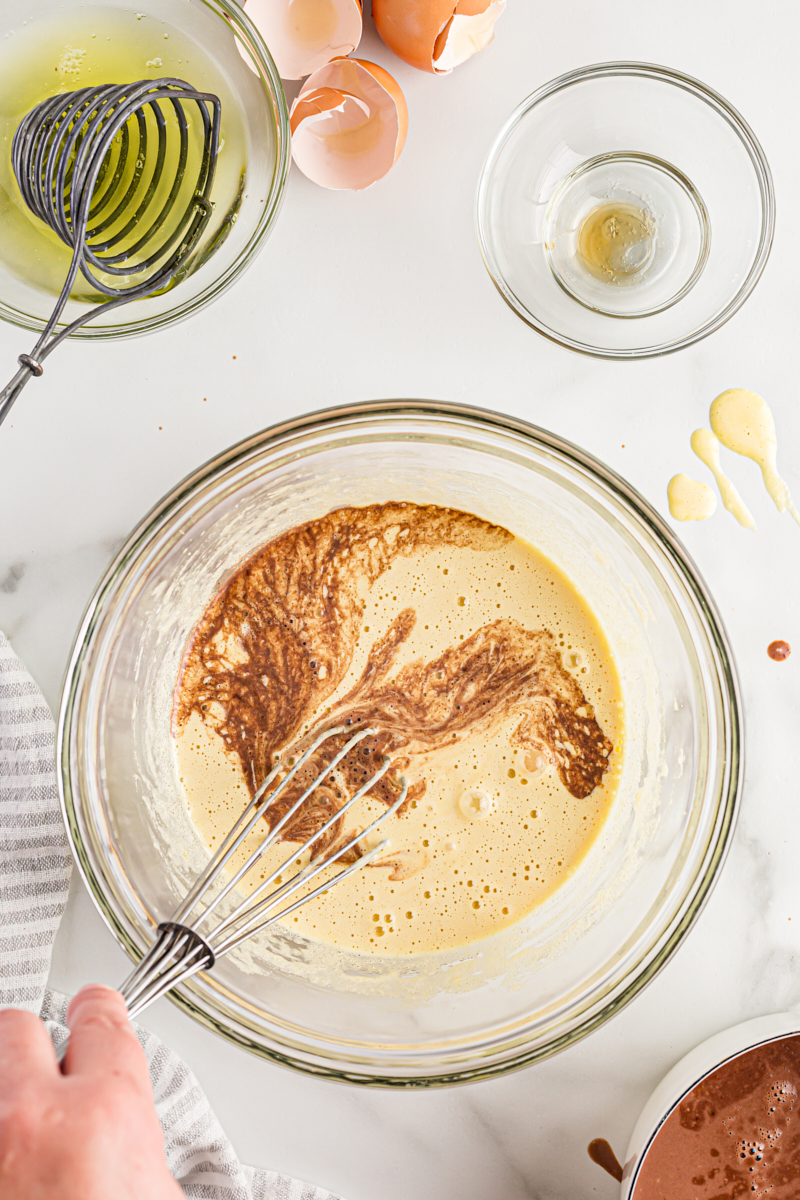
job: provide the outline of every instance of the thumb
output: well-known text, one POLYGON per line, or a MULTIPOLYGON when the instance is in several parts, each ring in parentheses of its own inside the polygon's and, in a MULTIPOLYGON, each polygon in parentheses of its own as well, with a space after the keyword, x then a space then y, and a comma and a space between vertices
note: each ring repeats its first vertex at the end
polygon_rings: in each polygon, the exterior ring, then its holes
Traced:
POLYGON ((73 999, 68 1008, 67 1019, 70 1030, 70 1038, 64 1064, 65 1075, 126 1076, 136 1087, 151 1095, 151 1087, 147 1059, 137 1039, 129 1019, 126 1004, 120 993, 102 985, 91 985, 82 989, 73 999))

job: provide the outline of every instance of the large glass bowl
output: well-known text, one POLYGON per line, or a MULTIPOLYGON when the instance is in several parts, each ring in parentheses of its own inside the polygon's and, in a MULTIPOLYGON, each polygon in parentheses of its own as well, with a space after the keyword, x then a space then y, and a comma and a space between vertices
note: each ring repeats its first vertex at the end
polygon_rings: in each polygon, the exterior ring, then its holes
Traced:
POLYGON ((546 1057, 587 1035, 627 1004, 666 963, 696 918, 725 857, 734 822, 742 771, 740 709, 735 673, 720 618, 691 560, 657 513, 621 478, 578 448, 535 426, 487 411, 418 401, 387 401, 321 412, 267 430, 229 449, 179 484, 136 528, 106 571, 81 624, 67 671, 58 734, 61 796, 76 859, 102 914, 124 947, 137 959, 153 938, 154 924, 169 915, 205 855, 180 794, 169 729, 171 695, 188 635, 210 597, 250 552, 280 531, 339 507, 398 499, 456 506, 503 525, 540 548, 574 581, 604 627, 622 676, 627 729, 620 791, 597 841, 569 881, 517 928, 457 952, 385 961, 337 951, 320 957, 317 946, 287 932, 194 978, 172 994, 176 1004, 223 1036, 267 1058, 313 1073, 366 1084, 428 1086, 493 1076, 546 1057))
MULTIPOLYGON (((175 28, 209 60, 226 90, 221 93, 224 120, 235 121, 237 138, 243 145, 246 165, 239 190, 215 218, 181 274, 181 280, 163 292, 97 316, 73 336, 84 338, 112 338, 157 330, 187 317, 215 299, 240 276, 256 256, 277 218, 290 164, 290 135, 287 105, 278 73, 263 40, 243 10, 234 0, 162 0, 138 15, 128 0, 25 0, 24 5, 6 5, 0 20, 0 151, 3 158, 0 189, 0 212, 24 206, 10 166, 12 136, 27 109, 12 75, 25 67, 18 54, 38 36, 47 36, 53 21, 60 30, 73 10, 83 29, 96 9, 99 37, 103 37, 103 12, 110 9, 134 23, 137 16, 175 28)), ((24 256, 17 262, 12 246, 0 252, 0 317, 26 329, 41 331, 53 310, 56 294, 32 283, 24 256)), ((71 298, 58 328, 62 328, 92 305, 71 298)), ((131 78, 159 75, 151 63, 142 63, 131 78)), ((42 228, 42 238, 56 242, 55 235, 42 228)), ((202 77, 188 80, 201 88, 207 81, 202 77)), ((65 270, 71 254, 63 247, 65 270)), ((124 78, 107 82, 130 82, 124 78)))

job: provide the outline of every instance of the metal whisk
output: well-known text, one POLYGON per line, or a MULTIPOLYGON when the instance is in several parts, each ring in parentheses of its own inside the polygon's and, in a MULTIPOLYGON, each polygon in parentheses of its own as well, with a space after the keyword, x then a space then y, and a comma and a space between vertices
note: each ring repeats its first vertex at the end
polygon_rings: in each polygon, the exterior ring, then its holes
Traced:
POLYGON ((221 104, 218 96, 194 90, 188 83, 173 77, 121 85, 97 86, 55 96, 37 105, 18 126, 12 144, 12 167, 26 205, 74 251, 70 268, 50 319, 31 353, 19 355, 20 370, 0 394, 0 424, 29 378, 43 374, 43 361, 64 339, 96 316, 166 287, 195 248, 212 214, 211 194, 220 142, 221 104), (54 333, 79 273, 107 299, 54 333), (203 148, 188 196, 184 183, 190 156, 190 123, 186 108, 195 104, 202 124, 203 148), (178 159, 173 181, 163 175, 171 151, 178 159), (133 277, 134 281, 116 286, 113 280, 133 277), (174 122, 166 119, 172 109, 174 122))
MULTIPOLYGON (((211 929, 208 923, 221 904, 232 894, 249 871, 276 842, 291 819, 358 743, 379 733, 377 728, 363 728, 351 737, 266 834, 240 868, 215 892, 227 865, 268 810, 325 741, 348 731, 344 724, 321 732, 272 791, 268 791, 283 767, 280 761, 275 765, 183 901, 168 920, 158 925, 156 940, 120 988, 132 1018, 165 993, 202 970, 211 969, 217 959, 265 928, 290 916, 295 910, 370 863, 390 845, 386 839, 367 849, 361 856, 309 891, 304 891, 313 880, 358 846, 403 805, 409 786, 401 776, 398 798, 368 826, 328 853, 314 856, 312 847, 385 775, 393 760, 385 755, 379 768, 300 848, 294 847, 285 862, 273 870, 246 899, 236 901, 230 912, 211 929), (283 876, 309 851, 312 857, 287 880, 283 876)), ((66 1052, 66 1040, 58 1049, 59 1062, 66 1052)))

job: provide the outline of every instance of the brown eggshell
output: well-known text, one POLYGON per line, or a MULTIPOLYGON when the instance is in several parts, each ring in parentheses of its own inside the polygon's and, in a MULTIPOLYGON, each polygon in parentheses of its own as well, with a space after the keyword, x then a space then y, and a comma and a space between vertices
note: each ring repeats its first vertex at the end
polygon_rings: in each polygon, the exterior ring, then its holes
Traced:
POLYGON ((505 0, 373 0, 372 13, 377 30, 384 42, 404 61, 421 70, 438 74, 448 73, 492 41, 494 25, 505 8, 505 0))
POLYGON ((357 59, 341 58, 316 71, 304 84, 291 109, 292 150, 295 163, 306 176, 322 186, 337 190, 362 190, 383 177, 396 162, 404 146, 408 127, 408 110, 402 91, 391 75, 378 65, 357 59))

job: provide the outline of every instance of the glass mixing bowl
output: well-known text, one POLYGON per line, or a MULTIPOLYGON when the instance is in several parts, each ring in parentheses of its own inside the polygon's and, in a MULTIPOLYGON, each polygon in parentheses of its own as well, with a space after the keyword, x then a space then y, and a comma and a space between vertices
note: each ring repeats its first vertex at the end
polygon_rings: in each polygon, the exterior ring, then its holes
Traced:
POLYGON ((636 359, 666 354, 691 345, 718 329, 739 310, 760 279, 770 253, 775 226, 775 200, 771 174, 763 149, 745 120, 723 97, 696 79, 675 70, 646 63, 610 62, 573 70, 538 89, 512 113, 489 151, 479 182, 476 210, 477 235, 485 266, 502 297, 525 322, 552 341, 574 351, 606 359, 636 359), (628 247, 611 282, 611 260, 585 265, 583 231, 604 213, 617 225, 611 235, 624 243, 625 214, 636 216, 628 247))
MULTIPOLYGON (((150 332, 185 318, 215 299, 249 267, 271 230, 280 207, 290 162, 290 133, 286 101, 278 73, 263 40, 241 7, 232 0, 159 0, 158 5, 136 14, 127 0, 26 0, 24 5, 8 6, 0 22, 0 199, 0 220, 19 223, 5 226, 5 245, 0 247, 0 317, 26 329, 41 330, 52 312, 71 255, 40 222, 41 237, 53 244, 65 260, 55 293, 31 281, 39 275, 32 260, 43 259, 46 242, 28 244, 28 218, 17 213, 25 208, 10 166, 12 135, 31 104, 24 96, 29 83, 31 48, 69 28, 69 15, 75 13, 76 42, 96 36, 102 40, 107 24, 117 39, 124 39, 124 21, 130 21, 133 36, 148 25, 164 24, 202 52, 192 67, 169 55, 176 42, 161 41, 163 58, 127 65, 126 78, 100 80, 77 74, 81 45, 67 50, 71 58, 53 86, 53 93, 99 82, 121 82, 185 71, 197 88, 208 85, 204 58, 215 72, 223 105, 223 123, 235 137, 244 165, 224 190, 224 204, 177 281, 166 291, 96 317, 73 336, 84 338, 109 338, 150 332), (93 34, 92 16, 98 13, 93 34)), ((59 329, 92 306, 83 301, 69 300, 59 329)), ((213 198, 221 194, 223 146, 213 198)))
POLYGON ((390 960, 329 951, 284 930, 227 958, 173 992, 173 1000, 205 1025, 260 1055, 311 1073, 367 1084, 423 1087, 492 1076, 551 1055, 597 1028, 633 998, 670 958, 697 916, 725 857, 734 823, 743 767, 739 700, 735 674, 721 621, 696 569, 664 521, 628 484, 582 450, 530 424, 482 410, 418 401, 385 401, 317 413, 267 430, 226 451, 179 484, 134 530, 101 580, 78 632, 66 677, 59 724, 59 772, 64 810, 77 862, 104 918, 133 959, 140 956, 206 856, 180 793, 170 734, 171 697, 187 638, 210 598, 243 559, 278 532, 342 506, 399 500, 455 506, 507 527, 545 552, 577 586, 603 625, 622 676, 627 728, 620 790, 596 843, 569 881, 514 929, 457 951, 390 960))

